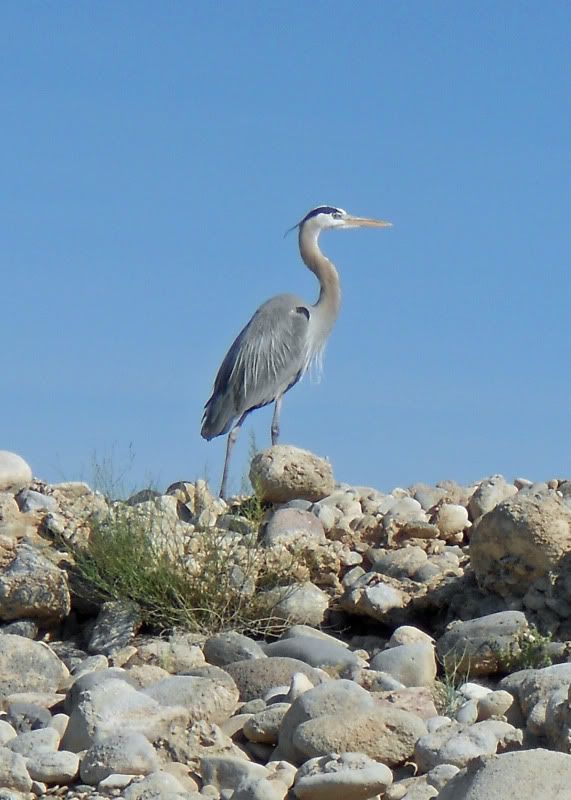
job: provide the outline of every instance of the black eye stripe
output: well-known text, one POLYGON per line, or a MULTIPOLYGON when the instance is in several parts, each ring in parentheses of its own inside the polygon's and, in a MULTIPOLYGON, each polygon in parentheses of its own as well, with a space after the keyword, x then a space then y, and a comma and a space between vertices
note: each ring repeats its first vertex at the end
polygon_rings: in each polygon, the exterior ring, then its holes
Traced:
POLYGON ((342 212, 338 208, 327 206, 321 206, 323 207, 318 207, 312 210, 306 215, 302 221, 302 224, 310 219, 315 216, 322 213, 326 214, 330 214, 336 218, 340 217, 342 212))

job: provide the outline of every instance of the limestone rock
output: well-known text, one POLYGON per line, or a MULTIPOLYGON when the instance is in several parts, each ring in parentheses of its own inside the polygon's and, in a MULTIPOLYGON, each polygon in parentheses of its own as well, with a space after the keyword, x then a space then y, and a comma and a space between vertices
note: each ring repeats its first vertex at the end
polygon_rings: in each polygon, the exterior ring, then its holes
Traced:
POLYGON ((312 666, 321 668, 330 667, 341 669, 352 667, 362 666, 365 662, 345 647, 334 641, 321 640, 316 637, 302 636, 300 637, 289 637, 266 645, 265 651, 268 656, 278 656, 294 658, 304 662, 312 666))
POLYGON ((334 754, 308 760, 297 771, 294 787, 295 795, 301 800, 329 800, 335 796, 346 800, 367 800, 376 795, 383 794, 394 778, 388 767, 360 753, 344 753, 340 755, 334 754))
POLYGON ((321 675, 313 668, 303 662, 296 659, 284 657, 269 657, 265 659, 243 660, 227 665, 226 670, 234 680, 240 692, 240 699, 244 701, 256 699, 262 696, 271 688, 288 684, 296 673, 301 673, 307 676, 315 685, 321 682, 321 675))
POLYGON ((139 781, 134 782, 129 785, 122 794, 124 800, 159 800, 164 798, 170 800, 187 800, 188 796, 184 786, 175 776, 163 771, 156 771, 139 781))
POLYGON ((437 641, 437 650, 439 658, 449 670, 454 670, 459 674, 470 672, 470 676, 493 674, 501 670, 504 665, 508 663, 518 645, 518 637, 529 629, 526 617, 521 611, 505 611, 466 621, 457 621, 450 623, 445 632, 437 641))
POLYGON ((246 720, 243 727, 244 734, 249 741, 270 744, 277 744, 280 729, 284 716, 292 705, 289 703, 274 703, 267 708, 253 715, 246 720))
POLYGON ((120 730, 143 734, 151 741, 166 736, 173 724, 185 725, 189 718, 188 710, 183 707, 162 706, 155 700, 138 691, 122 680, 111 679, 95 685, 80 694, 71 711, 70 718, 62 743, 63 747, 73 752, 79 752, 90 747, 93 743, 120 730))
POLYGON ((293 583, 289 585, 276 587, 260 593, 260 601, 267 610, 267 615, 275 621, 282 621, 290 625, 301 624, 318 626, 323 622, 325 614, 328 608, 330 599, 327 593, 309 581, 301 583, 293 583))
POLYGON ((0 449, 0 492, 10 492, 14 494, 32 481, 32 472, 30 467, 22 457, 14 453, 0 449))
POLYGON ((349 717, 333 713, 312 719, 298 725, 293 734, 292 744, 304 759, 326 755, 330 753, 361 752, 389 766, 396 766, 403 763, 412 757, 417 740, 426 733, 426 727, 423 721, 409 712, 393 707, 387 703, 378 705, 368 711, 355 711, 349 717))
POLYGON ((436 659, 433 645, 424 642, 406 644, 387 649, 375 656, 371 661, 371 669, 384 671, 388 673, 407 687, 422 686, 432 686, 436 677, 436 659))
POLYGON ((18 636, 9 634, 0 635, 0 697, 25 692, 56 692, 63 684, 69 673, 65 666, 55 654, 47 645, 18 636))
POLYGON ((209 663, 219 667, 223 667, 231 663, 238 661, 257 658, 265 658, 266 654, 260 645, 252 639, 236 632, 230 631, 213 636, 206 640, 203 648, 204 656, 209 663))
POLYGON ((41 751, 29 756, 27 760, 27 768, 31 778, 38 781, 51 785, 67 784, 71 782, 77 777, 79 770, 79 758, 77 754, 66 751, 51 752, 47 751, 41 751))
POLYGON ((26 760, 22 755, 15 753, 5 747, 0 747, 0 787, 25 792, 30 792, 32 785, 32 780, 26 768, 26 760))
POLYGON ((105 738, 91 746, 87 751, 82 759, 80 771, 82 781, 91 785, 95 785, 112 774, 147 775, 158 769, 158 760, 154 748, 142 734, 134 732, 121 732, 105 738))
POLYGON ((70 610, 70 595, 66 574, 45 557, 36 548, 22 543, 17 549, 13 560, 0 573, 0 620, 13 620, 25 617, 50 622, 59 621, 68 615, 70 610))
POLYGON ((313 513, 295 508, 283 508, 275 511, 271 516, 265 526, 262 541, 269 546, 277 544, 305 544, 309 542, 324 544, 326 540, 323 525, 313 513))
POLYGON ((498 720, 487 720, 467 726, 463 726, 457 723, 446 725, 433 732, 419 738, 415 746, 414 760, 422 772, 426 772, 441 764, 451 764, 461 768, 480 756, 494 754, 499 750, 521 746, 522 740, 522 732, 506 722, 498 720))
POLYGON ((469 501, 468 508, 473 519, 476 519, 490 511, 503 501, 517 493, 517 488, 512 484, 508 484, 501 475, 495 475, 482 481, 476 489, 469 501))
POLYGON ((332 469, 329 462, 307 451, 287 445, 276 445, 257 454, 252 461, 250 469, 250 480, 260 497, 265 501, 275 503, 284 503, 290 500, 301 498, 311 501, 316 501, 331 494, 334 488, 332 469))
POLYGON ((238 703, 239 695, 237 687, 229 676, 224 685, 207 677, 182 675, 168 677, 143 690, 142 693, 158 702, 160 706, 184 707, 188 713, 191 722, 202 720, 213 723, 220 723, 229 718, 235 711, 238 703))
POLYGON ((480 587, 505 597, 522 597, 528 590, 531 584, 546 576, 560 565, 563 558, 571 553, 571 511, 557 495, 546 496, 529 494, 520 494, 500 504, 480 519, 474 527, 470 542, 471 562, 480 587))
POLYGON ((447 783, 438 796, 438 800, 518 800, 525 796, 531 798, 544 799, 571 800, 571 756, 538 748, 519 752, 512 752, 477 760, 470 764, 467 770, 460 773, 447 783))

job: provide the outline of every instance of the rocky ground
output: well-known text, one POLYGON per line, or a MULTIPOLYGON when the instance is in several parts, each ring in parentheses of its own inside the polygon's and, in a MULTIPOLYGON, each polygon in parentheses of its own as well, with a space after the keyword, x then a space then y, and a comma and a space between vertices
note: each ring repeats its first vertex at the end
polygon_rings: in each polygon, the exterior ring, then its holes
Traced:
POLYGON ((212 496, 204 482, 174 484, 163 494, 147 491, 115 504, 83 483, 48 484, 33 478, 29 465, 17 455, 0 451, 0 799, 42 797, 195 800, 368 800, 414 800, 571 799, 571 481, 557 478, 541 484, 520 477, 511 484, 498 474, 466 487, 450 481, 384 491, 336 484, 328 462, 292 447, 276 446, 255 456, 250 474, 258 499, 224 502, 212 496), (149 625, 145 602, 86 593, 77 583, 77 548, 89 548, 96 523, 135 513, 147 522, 146 533, 160 557, 182 558, 191 575, 208 577, 204 544, 216 535, 219 575, 230 575, 236 591, 264 603, 272 617, 265 636, 213 624, 159 631, 149 625), (283 566, 272 586, 247 571, 255 548, 256 558, 283 566))

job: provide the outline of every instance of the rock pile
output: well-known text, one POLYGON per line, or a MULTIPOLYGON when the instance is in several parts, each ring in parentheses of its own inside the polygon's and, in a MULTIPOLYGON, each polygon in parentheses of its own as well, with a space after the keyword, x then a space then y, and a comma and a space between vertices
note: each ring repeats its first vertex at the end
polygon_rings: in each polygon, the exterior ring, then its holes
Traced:
POLYGON ((147 490, 122 503, 112 502, 82 483, 47 484, 33 478, 28 464, 15 454, 0 451, 0 800, 57 795, 71 800, 122 797, 132 800, 424 800, 521 799, 523 785, 531 798, 571 800, 571 480, 535 483, 519 478, 512 485, 496 475, 465 487, 449 481, 387 491, 335 484, 330 464, 312 454, 280 445, 256 456, 250 476, 258 499, 236 498, 228 503, 212 496, 205 482, 173 484, 163 495, 147 490), (245 596, 262 596, 273 617, 272 638, 231 630, 153 630, 143 608, 128 597, 104 598, 79 592, 74 552, 89 546, 96 522, 116 517, 145 519, 145 532, 160 558, 183 558, 190 575, 199 572, 206 537, 216 531, 222 552, 217 564, 245 596), (277 585, 263 585, 245 567, 254 547, 263 550, 265 564, 280 565, 277 585))

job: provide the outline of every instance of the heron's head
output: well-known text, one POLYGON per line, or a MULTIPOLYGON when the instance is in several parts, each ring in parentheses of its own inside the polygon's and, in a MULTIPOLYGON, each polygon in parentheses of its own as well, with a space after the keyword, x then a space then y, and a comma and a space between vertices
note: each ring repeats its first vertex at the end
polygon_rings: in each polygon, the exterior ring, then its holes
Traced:
POLYGON ((340 208, 331 206, 318 206, 307 213, 303 219, 290 230, 297 228, 301 231, 306 228, 317 234, 326 229, 335 228, 376 227, 390 227, 392 223, 380 220, 363 217, 355 216, 340 208))

